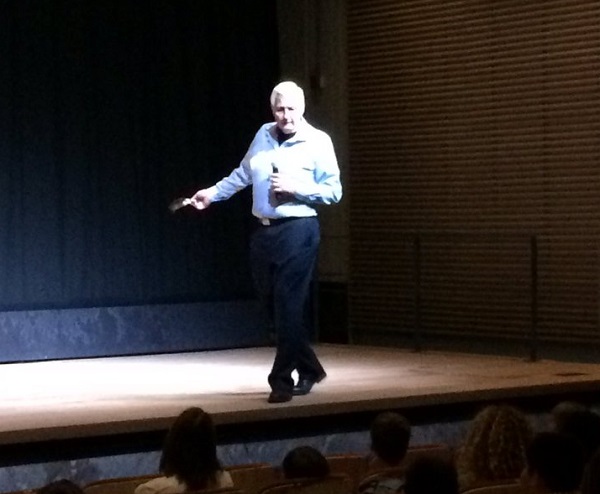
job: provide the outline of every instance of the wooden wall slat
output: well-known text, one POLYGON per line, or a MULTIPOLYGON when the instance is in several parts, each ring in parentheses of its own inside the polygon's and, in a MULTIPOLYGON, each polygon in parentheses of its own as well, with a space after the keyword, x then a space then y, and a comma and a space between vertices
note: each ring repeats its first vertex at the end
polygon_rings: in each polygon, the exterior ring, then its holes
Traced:
POLYGON ((355 338, 371 332, 402 335, 413 331, 415 323, 415 238, 420 238, 420 278, 421 322, 424 331, 442 335, 522 338, 531 325, 531 237, 538 239, 538 329, 541 340, 599 343, 598 312, 598 252, 600 217, 600 86, 597 79, 600 72, 600 3, 590 0, 547 0, 486 2, 441 0, 348 0, 348 58, 350 157, 349 178, 350 212, 350 326, 355 338))

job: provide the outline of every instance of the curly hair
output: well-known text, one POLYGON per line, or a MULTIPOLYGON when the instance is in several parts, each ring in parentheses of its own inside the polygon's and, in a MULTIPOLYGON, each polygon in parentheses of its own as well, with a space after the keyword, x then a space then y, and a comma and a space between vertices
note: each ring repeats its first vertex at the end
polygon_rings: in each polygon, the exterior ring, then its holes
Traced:
POLYGON ((518 478, 526 463, 526 449, 533 436, 533 429, 524 413, 516 408, 508 405, 492 405, 486 407, 479 412, 472 421, 466 438, 462 446, 458 449, 456 460, 461 490, 471 488, 498 480, 505 480, 518 478))

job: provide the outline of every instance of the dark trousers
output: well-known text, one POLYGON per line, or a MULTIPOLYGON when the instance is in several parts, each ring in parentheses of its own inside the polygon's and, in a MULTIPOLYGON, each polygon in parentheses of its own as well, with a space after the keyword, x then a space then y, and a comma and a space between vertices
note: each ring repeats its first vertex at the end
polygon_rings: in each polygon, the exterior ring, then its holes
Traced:
POLYGON ((307 319, 311 284, 316 262, 320 238, 319 222, 316 217, 292 219, 269 226, 259 226, 252 236, 250 250, 253 276, 259 299, 264 308, 270 313, 276 336, 276 355, 268 380, 271 387, 274 391, 287 393, 292 391, 294 383, 291 373, 297 369, 300 378, 315 379, 323 374, 324 370, 310 345, 310 326, 307 319))

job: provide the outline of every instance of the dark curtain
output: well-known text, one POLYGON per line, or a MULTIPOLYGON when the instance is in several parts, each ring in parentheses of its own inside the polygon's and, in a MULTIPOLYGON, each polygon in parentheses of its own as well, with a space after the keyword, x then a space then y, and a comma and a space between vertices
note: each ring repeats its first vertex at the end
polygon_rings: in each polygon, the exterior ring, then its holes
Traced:
POLYGON ((172 199, 212 184, 237 166, 259 125, 269 119, 268 95, 279 74, 275 1, 179 0, 7 0, 0 2, 0 270, 0 310, 83 307, 240 299, 252 296, 246 242, 252 225, 248 190, 203 212, 184 210, 172 215, 166 208, 172 199))

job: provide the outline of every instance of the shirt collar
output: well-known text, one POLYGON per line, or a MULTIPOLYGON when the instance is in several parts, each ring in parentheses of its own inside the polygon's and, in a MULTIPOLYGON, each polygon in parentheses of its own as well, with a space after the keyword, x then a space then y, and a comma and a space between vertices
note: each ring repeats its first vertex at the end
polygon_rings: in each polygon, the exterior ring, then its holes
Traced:
MULTIPOLYGON (((294 136, 285 141, 286 143, 301 142, 306 141, 310 126, 306 120, 307 119, 302 118, 301 122, 298 124, 296 132, 294 136)), ((270 136, 273 140, 277 141, 276 128, 276 124, 274 121, 267 129, 270 136)))

